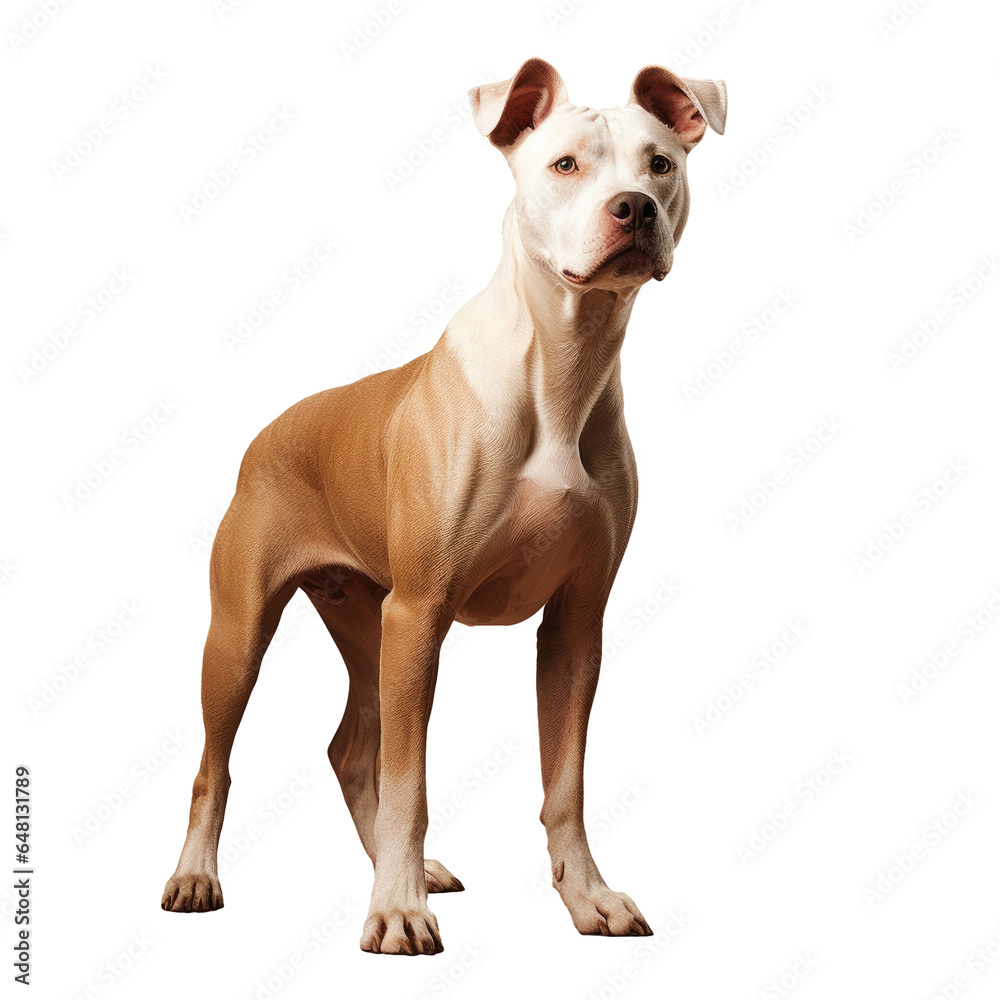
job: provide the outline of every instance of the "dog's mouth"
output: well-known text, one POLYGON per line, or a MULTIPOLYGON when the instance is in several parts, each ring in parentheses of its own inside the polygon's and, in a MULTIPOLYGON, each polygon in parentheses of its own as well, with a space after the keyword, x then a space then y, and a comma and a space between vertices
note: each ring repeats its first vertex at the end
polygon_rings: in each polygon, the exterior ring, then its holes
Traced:
POLYGON ((660 260, 654 259, 648 252, 633 244, 613 250, 607 254, 587 274, 580 274, 567 268, 562 269, 562 276, 574 285, 585 285, 601 272, 607 273, 616 278, 637 277, 644 275, 651 276, 657 280, 663 280, 668 270, 660 260))

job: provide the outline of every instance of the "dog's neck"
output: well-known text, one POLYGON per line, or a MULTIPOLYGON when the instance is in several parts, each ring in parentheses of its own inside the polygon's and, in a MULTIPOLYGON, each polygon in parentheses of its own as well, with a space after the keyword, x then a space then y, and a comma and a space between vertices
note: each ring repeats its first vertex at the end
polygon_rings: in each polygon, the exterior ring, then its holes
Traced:
POLYGON ((566 287, 543 265, 529 258, 519 237, 515 207, 511 205, 504 219, 502 260, 488 286, 455 314, 442 341, 458 355, 465 376, 489 412, 501 419, 528 415, 533 421, 531 466, 549 486, 576 486, 582 473, 578 449, 580 436, 593 409, 611 379, 617 379, 619 354, 638 287, 619 292, 600 289, 579 290, 566 287))

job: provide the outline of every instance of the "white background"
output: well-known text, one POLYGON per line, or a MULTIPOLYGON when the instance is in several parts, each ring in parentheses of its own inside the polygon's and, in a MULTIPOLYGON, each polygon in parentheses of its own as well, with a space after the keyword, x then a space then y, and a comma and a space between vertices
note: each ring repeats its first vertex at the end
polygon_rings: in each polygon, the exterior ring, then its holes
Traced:
MULTIPOLYGON (((4 487, 2 602, 5 623, 4 774, 33 769, 33 980, 41 997, 617 997, 989 997, 1000 988, 1000 963, 978 964, 977 948, 1000 955, 997 651, 1000 647, 995 268, 982 262, 997 252, 996 7, 985 2, 865 3, 581 3, 514 2, 486 7, 435 0, 399 3, 376 31, 372 1, 151 5, 95 0, 44 13, 22 1, 4 6, 2 208, 4 487), (591 723, 586 809, 594 853, 610 885, 633 896, 658 934, 654 940, 580 938, 548 880, 534 718, 534 626, 455 631, 442 664, 429 747, 430 855, 465 881, 466 893, 432 898, 447 950, 431 960, 393 961, 357 948, 372 875, 324 753, 346 699, 346 673, 321 623, 300 594, 289 607, 236 741, 224 845, 225 910, 204 916, 161 913, 158 901, 182 844, 202 736, 198 696, 201 649, 208 622, 208 539, 232 493, 242 452, 259 429, 298 398, 428 350, 457 306, 487 282, 499 258, 501 217, 514 189, 504 160, 471 126, 464 100, 470 85, 506 78, 535 54, 556 64, 578 104, 623 104, 636 71, 649 62, 729 84, 728 132, 708 135, 689 158, 692 214, 670 278, 641 291, 622 354, 627 413, 641 478, 639 518, 605 620, 610 649, 591 723), (324 236, 338 250, 233 350, 224 340, 324 236), (184 219, 182 209, 234 158, 241 169, 203 210, 184 219), (294 119, 250 160, 243 145, 278 111, 294 119), (912 698, 899 689, 951 642, 944 667, 912 698), (783 292, 794 304, 753 341, 744 331, 783 292), (757 653, 781 641, 790 621, 806 633, 763 673, 757 653), (86 302, 123 270, 129 283, 88 323, 86 302), (66 499, 90 473, 98 485, 70 510, 66 499), (105 117, 112 126, 87 156, 86 135, 105 117), (719 360, 735 340, 744 350, 723 373, 719 360), (701 368, 709 389, 687 398, 701 368), (44 25, 26 40, 23 17, 44 25), (920 334, 939 309, 938 334, 920 334), (350 51, 365 23, 374 36, 350 51)), ((5 956, 12 954, 11 890, 0 891, 5 956)), ((14 862, 10 818, 3 862, 14 862)))

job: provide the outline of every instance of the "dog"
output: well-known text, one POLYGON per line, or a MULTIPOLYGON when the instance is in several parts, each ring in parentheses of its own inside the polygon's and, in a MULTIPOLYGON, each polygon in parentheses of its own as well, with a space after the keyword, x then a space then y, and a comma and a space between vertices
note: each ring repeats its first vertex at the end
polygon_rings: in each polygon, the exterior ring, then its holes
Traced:
POLYGON ((211 556, 211 621, 204 652, 202 686, 205 745, 194 787, 186 843, 160 903, 169 912, 207 912, 224 906, 217 871, 217 850, 230 783, 229 761, 233 740, 283 608, 298 587, 308 595, 343 656, 350 677, 346 711, 327 752, 365 849, 374 864, 374 885, 360 947, 384 954, 433 954, 444 950, 427 894, 464 888, 441 863, 424 858, 426 736, 442 643, 452 623, 516 625, 545 608, 537 636, 537 693, 545 828, 554 884, 580 933, 621 936, 653 933, 631 897, 608 888, 593 860, 583 824, 583 770, 587 725, 599 673, 604 609, 633 525, 638 494, 635 461, 624 421, 619 352, 639 287, 667 275, 688 217, 687 157, 709 127, 723 133, 727 102, 723 81, 685 79, 658 65, 638 72, 626 106, 600 111, 570 103, 562 78, 549 63, 533 57, 508 80, 469 91, 475 125, 506 157, 517 187, 505 216, 501 262, 487 287, 460 308, 432 350, 402 366, 308 397, 286 411, 254 438, 242 461, 234 497, 218 529, 211 556))

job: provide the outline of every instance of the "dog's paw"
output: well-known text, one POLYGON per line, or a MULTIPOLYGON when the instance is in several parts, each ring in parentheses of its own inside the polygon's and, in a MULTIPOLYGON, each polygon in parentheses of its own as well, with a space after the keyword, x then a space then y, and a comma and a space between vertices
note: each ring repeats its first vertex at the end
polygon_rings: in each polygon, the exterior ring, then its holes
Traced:
POLYGON ((424 868, 427 893, 457 892, 464 891, 464 885, 439 862, 432 859, 424 859, 424 868))
POLYGON ((161 901, 161 908, 166 911, 175 912, 204 912, 220 909, 224 906, 223 896, 218 878, 207 872, 195 872, 191 873, 177 873, 167 881, 161 901))
POLYGON ((426 906, 414 904, 399 908, 373 908, 366 920, 360 943, 361 949, 369 952, 385 954, 416 955, 421 954, 432 955, 444 951, 436 918, 426 906))
POLYGON ((626 894, 613 891, 606 886, 592 891, 573 894, 570 898, 564 897, 575 927, 581 934, 612 936, 647 936, 653 933, 645 919, 632 899, 626 894))

